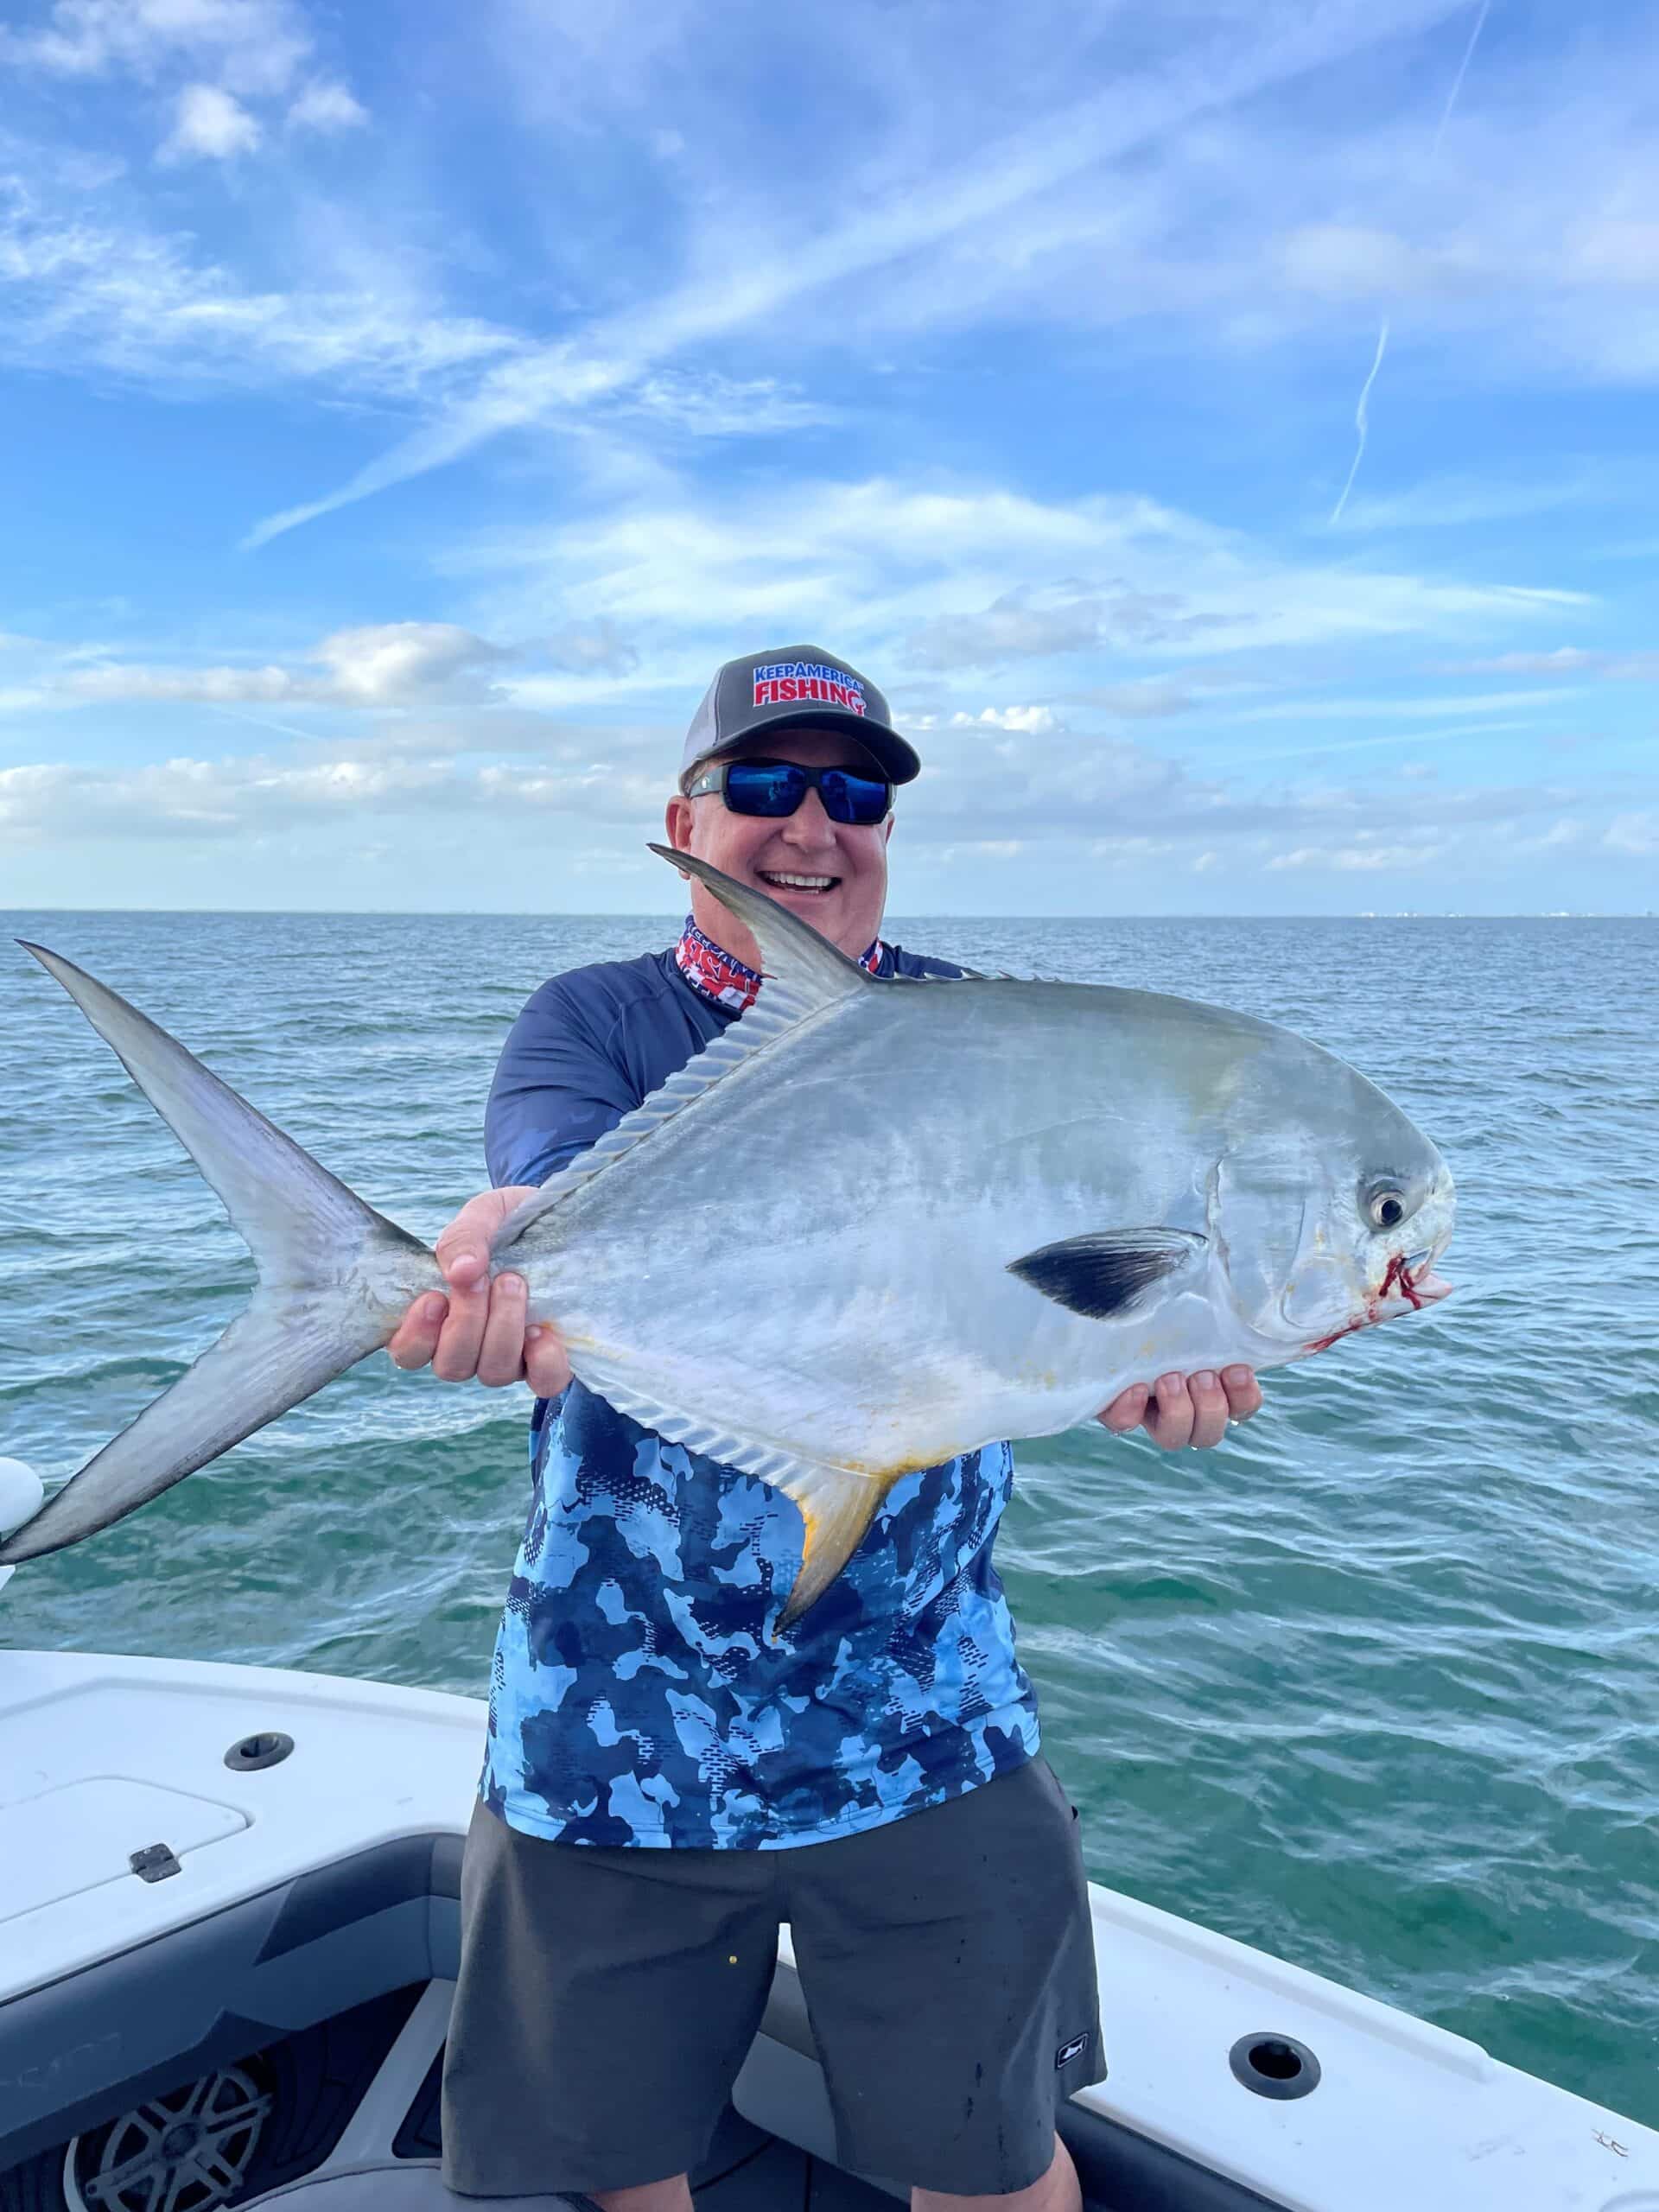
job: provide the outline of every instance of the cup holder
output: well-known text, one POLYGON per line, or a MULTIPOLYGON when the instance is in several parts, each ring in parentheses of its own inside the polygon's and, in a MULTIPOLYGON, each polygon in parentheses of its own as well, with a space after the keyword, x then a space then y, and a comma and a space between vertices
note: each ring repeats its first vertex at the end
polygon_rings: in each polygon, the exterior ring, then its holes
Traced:
POLYGON ((1293 2037, 1269 2031, 1240 2037, 1230 2051, 1230 2065, 1235 2078, 1253 2093, 1273 2100, 1293 2100, 1307 2094, 1319 2085, 1321 2073, 1319 2059, 1309 2047, 1293 2037))

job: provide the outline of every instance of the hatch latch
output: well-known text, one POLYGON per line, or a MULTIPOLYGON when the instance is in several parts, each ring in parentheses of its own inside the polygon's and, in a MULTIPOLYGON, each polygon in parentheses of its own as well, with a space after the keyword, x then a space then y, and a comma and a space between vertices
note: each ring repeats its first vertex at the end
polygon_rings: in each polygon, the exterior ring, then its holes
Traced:
POLYGON ((170 1846, 162 1841, 130 1853, 129 1862, 132 1872, 146 1882, 156 1883, 178 1874, 182 1871, 181 1862, 170 1846))

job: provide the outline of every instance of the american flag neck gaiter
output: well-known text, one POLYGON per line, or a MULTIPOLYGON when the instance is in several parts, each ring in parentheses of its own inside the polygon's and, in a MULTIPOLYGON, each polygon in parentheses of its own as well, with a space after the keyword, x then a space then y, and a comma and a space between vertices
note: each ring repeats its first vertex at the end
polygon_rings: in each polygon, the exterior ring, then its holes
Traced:
MULTIPOLYGON (((680 971, 700 995, 730 1011, 740 1014, 753 1003, 760 987, 762 976, 709 938, 688 915, 674 956, 680 971)), ((872 973, 879 969, 885 948, 879 936, 861 957, 861 965, 872 973)))

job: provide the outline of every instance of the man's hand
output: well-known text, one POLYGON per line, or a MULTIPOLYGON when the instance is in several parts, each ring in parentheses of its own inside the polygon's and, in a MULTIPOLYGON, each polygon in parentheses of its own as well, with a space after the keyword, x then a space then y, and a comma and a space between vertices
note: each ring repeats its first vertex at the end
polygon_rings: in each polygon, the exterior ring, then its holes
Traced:
POLYGON ((1205 1370, 1185 1377, 1178 1373, 1165 1374, 1152 1386, 1135 1383, 1122 1392, 1096 1417, 1104 1426, 1120 1434, 1143 1425, 1154 1443, 1167 1450, 1214 1446, 1224 1434, 1229 1421, 1243 1421, 1259 1410, 1263 1400, 1252 1369, 1236 1364, 1217 1373, 1205 1370))
POLYGON ((449 1287, 448 1295, 429 1292, 412 1303, 386 1348, 396 1366, 409 1370, 430 1363, 435 1374, 449 1382, 474 1379, 493 1388, 524 1381, 539 1398, 560 1395, 572 1376, 559 1333, 548 1324, 526 1331, 526 1283, 514 1273, 489 1277, 489 1246, 496 1230, 536 1186, 514 1186, 480 1194, 465 1205, 438 1237, 435 1251, 449 1287))

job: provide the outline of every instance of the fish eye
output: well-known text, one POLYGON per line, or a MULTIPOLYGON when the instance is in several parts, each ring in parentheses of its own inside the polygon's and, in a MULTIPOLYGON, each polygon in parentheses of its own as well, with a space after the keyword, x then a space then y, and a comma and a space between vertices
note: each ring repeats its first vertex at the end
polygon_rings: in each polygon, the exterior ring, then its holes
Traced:
POLYGON ((1366 1210, 1369 1219, 1376 1229, 1385 1230, 1396 1226, 1406 1217, 1408 1209, 1406 1198, 1401 1192, 1392 1187, 1381 1187, 1372 1192, 1367 1200, 1366 1210))

